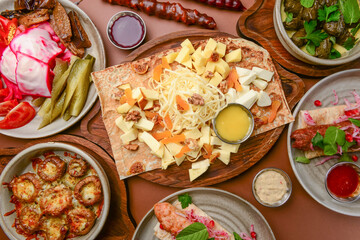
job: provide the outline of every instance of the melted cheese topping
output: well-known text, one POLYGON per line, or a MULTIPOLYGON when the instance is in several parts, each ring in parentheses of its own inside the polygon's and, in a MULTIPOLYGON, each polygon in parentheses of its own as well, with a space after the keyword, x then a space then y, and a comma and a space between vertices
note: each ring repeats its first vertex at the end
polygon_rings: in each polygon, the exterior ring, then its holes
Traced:
POLYGON ((31 198, 35 191, 35 187, 31 181, 27 180, 23 181, 22 181, 18 183, 17 183, 16 187, 17 187, 16 191, 17 191, 16 195, 22 199, 26 200, 31 198))
POLYGON ((175 71, 167 69, 164 69, 159 82, 152 79, 150 81, 150 86, 159 92, 159 97, 160 109, 159 114, 164 118, 168 113, 173 123, 173 128, 169 130, 176 134, 182 132, 183 130, 196 129, 202 127, 210 120, 214 118, 218 111, 226 106, 226 100, 224 95, 220 90, 209 83, 197 74, 186 68, 178 67, 175 71), (190 109, 184 112, 178 110, 176 102, 176 95, 179 95, 182 99, 186 101, 195 94, 200 94, 206 104, 202 106, 198 105, 189 104, 190 109))
POLYGON ((87 184, 81 189, 80 193, 83 199, 90 200, 90 199, 94 199, 96 196, 97 192, 95 184, 91 183, 88 184, 87 184))
POLYGON ((56 175, 57 171, 57 169, 56 165, 51 162, 48 162, 47 164, 46 162, 45 169, 43 170, 46 175, 51 176, 51 177, 56 175))

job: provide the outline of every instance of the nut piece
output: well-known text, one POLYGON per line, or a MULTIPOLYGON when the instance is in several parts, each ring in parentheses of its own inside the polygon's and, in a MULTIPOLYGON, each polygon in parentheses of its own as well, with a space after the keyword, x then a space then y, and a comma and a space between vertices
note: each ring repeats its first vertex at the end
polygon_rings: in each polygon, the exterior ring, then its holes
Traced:
POLYGON ((212 79, 210 78, 214 77, 214 73, 213 73, 210 71, 206 71, 204 75, 205 79, 206 78, 212 79))
POLYGON ((224 94, 226 94, 228 92, 227 81, 225 80, 221 82, 220 83, 218 86, 219 90, 224 94))
POLYGON ((131 151, 136 151, 139 147, 139 145, 137 144, 126 144, 128 145, 123 145, 124 148, 131 151))
POLYGON ((214 62, 218 62, 220 58, 219 54, 215 52, 214 51, 210 57, 210 61, 214 62))
POLYGON ((192 138, 187 138, 187 140, 186 138, 184 142, 187 146, 188 144, 188 146, 191 150, 196 151, 199 149, 199 146, 196 140, 192 138))
POLYGON ((205 105, 205 102, 202 96, 196 93, 194 93, 189 99, 188 97, 188 101, 190 104, 202 106, 205 105))
POLYGON ((138 122, 141 118, 140 112, 136 110, 132 110, 134 111, 130 111, 129 114, 128 112, 125 118, 126 121, 133 121, 138 122))

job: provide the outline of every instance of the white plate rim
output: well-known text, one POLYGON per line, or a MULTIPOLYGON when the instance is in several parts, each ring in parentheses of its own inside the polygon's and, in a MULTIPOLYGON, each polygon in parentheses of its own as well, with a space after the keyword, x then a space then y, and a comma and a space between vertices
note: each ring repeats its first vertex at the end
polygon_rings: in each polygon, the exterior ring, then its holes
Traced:
MULTIPOLYGON (((335 212, 346 215, 351 216, 358 217, 360 216, 360 212, 345 212, 335 208, 328 205, 323 202, 313 194, 312 190, 304 183, 301 177, 299 172, 297 171, 296 164, 301 164, 295 162, 291 153, 292 153, 291 141, 290 137, 296 121, 290 123, 287 131, 287 148, 289 160, 294 173, 301 185, 308 194, 316 201, 323 206, 335 212)), ((313 93, 318 87, 326 82, 331 82, 334 78, 338 78, 345 74, 358 73, 360 77, 360 69, 350 69, 335 73, 326 77, 319 81, 308 90, 298 103, 293 113, 294 118, 296 119, 298 114, 301 109, 302 105, 305 101, 305 98, 313 93)), ((327 197, 331 198, 330 196, 327 197)))
MULTIPOLYGON (((257 208, 250 203, 244 199, 235 194, 229 192, 221 189, 208 187, 193 187, 195 188, 190 188, 181 190, 171 194, 164 198, 159 201, 160 202, 164 202, 178 195, 188 193, 199 191, 211 191, 226 195, 233 197, 242 202, 252 209, 261 219, 263 221, 270 232, 272 236, 273 240, 275 240, 276 239, 272 230, 269 224, 265 218, 257 208)), ((137 234, 139 234, 140 229, 143 224, 145 224, 145 221, 154 214, 153 212, 154 208, 152 207, 145 215, 142 219, 137 226, 132 238, 132 240, 136 240, 135 238, 137 234)))
MULTIPOLYGON (((45 131, 47 132, 34 135, 28 134, 30 135, 24 135, 20 132, 21 133, 14 133, 10 130, 0 129, 0 134, 2 134, 11 137, 23 139, 34 139, 52 136, 69 128, 78 122, 88 113, 95 103, 98 97, 97 90, 90 98, 88 97, 87 101, 89 101, 88 105, 85 105, 79 115, 71 121, 71 119, 61 126, 57 128, 54 128, 50 131, 45 131)), ((79 17, 81 21, 86 20, 86 22, 90 24, 97 38, 96 40, 99 44, 100 56, 96 56, 96 61, 100 61, 99 63, 99 69, 94 69, 94 71, 98 71, 105 68, 106 64, 106 60, 105 49, 101 36, 98 30, 95 25, 87 14, 80 8, 74 3, 68 0, 57 0, 62 3, 67 10, 70 8, 78 13, 79 17), (83 19, 82 16, 86 16, 86 19, 83 19), (102 61, 99 60, 102 58, 102 61)), ((92 83, 92 85, 90 88, 96 89, 95 88, 92 83)), ((51 124, 48 125, 51 126, 51 124)), ((39 130, 34 130, 37 131, 39 130)))

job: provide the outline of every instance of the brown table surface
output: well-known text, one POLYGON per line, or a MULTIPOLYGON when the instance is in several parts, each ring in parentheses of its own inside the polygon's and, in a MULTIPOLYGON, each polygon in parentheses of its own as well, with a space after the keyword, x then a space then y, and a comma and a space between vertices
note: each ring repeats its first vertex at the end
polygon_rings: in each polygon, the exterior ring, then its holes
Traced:
MULTIPOLYGON (((286 140, 287 129, 286 127, 279 140, 264 158, 251 168, 237 177, 222 183, 213 186, 236 194, 253 204, 264 216, 270 225, 277 239, 301 240, 306 239, 358 239, 360 235, 360 218, 347 216, 332 211, 324 207, 311 198, 300 185, 291 168, 287 153, 286 140), (293 192, 288 202, 280 208, 267 208, 257 203, 252 194, 251 185, 253 178, 257 172, 266 167, 277 167, 283 169, 289 174, 293 184, 293 192)), ((152 183, 137 177, 133 177, 126 180, 128 190, 129 212, 136 224, 140 222, 142 218, 156 202, 179 189, 167 187, 152 183)), ((119 64, 130 52, 115 48, 108 40, 106 34, 106 26, 110 17, 118 11, 127 10, 127 8, 108 4, 100 0, 83 0, 79 5, 89 16, 97 27, 104 41, 108 66, 119 64)), ((175 0, 188 8, 194 8, 215 18, 218 25, 217 30, 236 35, 236 23, 242 12, 236 12, 216 9, 190 0, 175 0)), ((165 34, 182 30, 199 28, 195 26, 189 27, 180 23, 165 20, 139 13, 147 25, 147 33, 146 40, 150 40, 165 34)), ((29 141, 0 135, 0 147, 6 147, 19 146, 29 141)), ((79 123, 64 132, 72 134, 79 133, 79 123)), ((307 90, 318 81, 315 79, 304 79, 307 90)), ((1 229, 0 231, 0 239, 8 239, 1 229)), ((245 0, 247 8, 251 6, 253 0, 245 0)))

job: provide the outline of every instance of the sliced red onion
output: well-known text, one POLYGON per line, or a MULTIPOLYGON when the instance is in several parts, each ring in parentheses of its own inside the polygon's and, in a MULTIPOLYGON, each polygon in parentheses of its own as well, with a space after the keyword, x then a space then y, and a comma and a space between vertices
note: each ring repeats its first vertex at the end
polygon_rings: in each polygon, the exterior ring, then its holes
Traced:
POLYGON ((333 88, 334 98, 335 96, 335 101, 334 102, 332 101, 330 102, 334 105, 337 105, 339 101, 339 100, 338 96, 335 90, 333 88))
POLYGON ((353 126, 349 125, 347 126, 341 127, 340 129, 345 131, 346 130, 352 127, 353 126))
POLYGON ((342 155, 343 154, 342 147, 343 146, 338 145, 338 154, 342 155))
POLYGON ((245 240, 254 240, 245 233, 242 232, 239 234, 242 239, 245 240))
POLYGON ((303 116, 304 116, 304 120, 306 124, 311 126, 315 126, 316 124, 312 117, 311 116, 308 111, 304 111, 303 116))
POLYGON ((315 166, 321 165, 328 161, 332 159, 338 159, 341 157, 337 155, 333 155, 333 156, 326 157, 322 160, 316 163, 315 166))
POLYGON ((313 152, 314 150, 314 148, 312 143, 310 143, 310 148, 313 152))
POLYGON ((354 137, 358 137, 357 136, 360 132, 360 131, 358 127, 356 125, 352 124, 352 126, 354 130, 352 135, 353 139, 354 137))
POLYGON ((360 106, 360 96, 356 93, 355 89, 354 91, 351 91, 351 92, 353 95, 358 106, 360 106))
POLYGON ((347 108, 351 108, 351 103, 350 105, 349 99, 348 101, 345 97, 344 99, 345 103, 347 107, 347 108))
POLYGON ((344 115, 342 116, 340 116, 336 121, 335 119, 334 123, 338 123, 343 122, 348 120, 348 116, 344 115))

